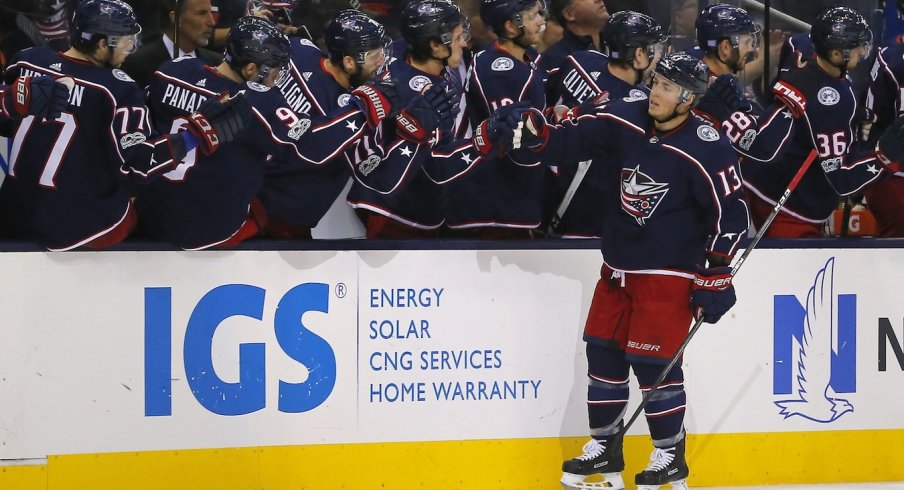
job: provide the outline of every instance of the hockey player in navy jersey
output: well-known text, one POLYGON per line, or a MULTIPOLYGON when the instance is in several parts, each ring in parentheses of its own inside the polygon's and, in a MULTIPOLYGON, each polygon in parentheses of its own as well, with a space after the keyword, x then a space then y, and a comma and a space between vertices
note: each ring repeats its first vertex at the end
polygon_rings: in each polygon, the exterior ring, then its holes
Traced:
MULTIPOLYGON (((595 50, 580 51, 568 56, 558 71, 561 75, 557 86, 547 90, 557 98, 557 104, 572 107, 600 104, 626 97, 646 97, 648 90, 643 84, 649 77, 665 50, 668 39, 659 23, 651 17, 634 11, 621 11, 612 16, 605 31, 601 35, 609 56, 595 50)), ((584 161, 577 164, 560 164, 555 178, 557 194, 551 203, 554 216, 551 223, 551 233, 566 238, 598 238, 602 230, 602 202, 605 195, 615 190, 606 188, 606 184, 613 186, 618 177, 604 174, 605 165, 584 161)))
POLYGON ((837 206, 840 197, 859 192, 880 176, 885 166, 875 156, 872 148, 859 145, 856 124, 864 119, 847 74, 869 55, 872 33, 864 18, 848 7, 835 7, 822 12, 812 25, 811 34, 816 56, 801 67, 783 67, 772 90, 777 100, 757 119, 743 112, 735 112, 722 123, 723 130, 739 152, 745 156, 743 170, 754 225, 760 227, 812 149, 818 151, 818 158, 804 175, 765 236, 772 237, 798 238, 822 236, 823 225, 837 206))
MULTIPOLYGON (((480 165, 483 158, 475 149, 470 139, 458 139, 454 120, 449 119, 440 126, 425 149, 426 154, 420 168, 414 170, 405 184, 391 193, 378 192, 356 182, 349 194, 349 202, 358 212, 366 226, 368 238, 401 239, 436 237, 445 217, 444 212, 442 187, 461 178, 480 165)), ((408 50, 392 60, 388 69, 398 84, 403 98, 414 96, 428 87, 448 83, 451 92, 460 99, 462 91, 449 71, 459 67, 469 39, 468 22, 457 6, 449 0, 415 0, 406 5, 402 12, 401 25, 403 40, 408 50)), ((408 138, 396 138, 393 144, 410 153, 419 151, 412 147, 408 138)), ((383 127, 384 147, 397 131, 391 127, 383 127)))
MULTIPOLYGON (((702 315, 704 322, 715 323, 736 302, 728 265, 747 232, 748 215, 743 199, 737 152, 717 130, 690 113, 692 106, 707 89, 708 70, 703 63, 686 54, 675 54, 658 62, 649 99, 637 97, 615 101, 596 112, 568 119, 560 125, 548 126, 540 112, 532 109, 524 113, 524 120, 515 130, 511 146, 533 148, 546 161, 574 161, 605 156, 604 162, 617 168, 619 191, 606 196, 602 249, 604 262, 584 328, 588 363, 588 411, 592 440, 584 446, 584 454, 563 464, 565 488, 625 488, 620 473, 624 468, 621 426, 629 395, 628 376, 632 367, 641 388, 653 384, 686 335, 694 315, 702 315), (588 487, 583 477, 602 472, 610 487, 588 487)), ((673 488, 683 488, 689 472, 685 459, 684 415, 686 404, 682 370, 679 363, 667 375, 664 382, 652 396, 645 413, 655 449, 648 467, 634 478, 640 490, 650 490, 670 482, 673 488)))
POLYGON ((51 250, 67 250, 79 247, 104 248, 123 240, 136 225, 136 213, 130 199, 128 180, 146 181, 171 170, 182 157, 197 147, 212 153, 219 144, 229 140, 241 126, 241 96, 224 105, 212 100, 202 110, 208 115, 187 113, 184 127, 168 136, 159 137, 152 133, 143 91, 118 67, 137 45, 140 27, 130 6, 118 0, 83 0, 76 7, 72 21, 71 48, 62 54, 46 48, 32 48, 19 53, 7 71, 7 78, 40 75, 73 80, 74 84, 61 113, 50 121, 27 115, 15 125, 8 177, 4 180, 2 192, 8 227, 18 236, 37 240, 51 250))
MULTIPOLYGON (((709 67, 711 75, 736 74, 740 71, 744 70, 749 57, 754 54, 758 46, 758 40, 759 30, 745 9, 726 4, 717 4, 706 7, 702 10, 696 22, 697 47, 703 56, 697 56, 709 67)), ((763 73, 761 67, 758 73, 763 73)))
MULTIPOLYGON (((304 38, 291 38, 291 58, 287 73, 276 85, 293 111, 321 117, 348 104, 350 91, 372 77, 383 67, 388 55, 389 38, 383 26, 360 11, 348 9, 340 12, 326 27, 325 42, 328 57, 312 42, 304 38)), ((294 159, 281 159, 268 165, 263 187, 258 196, 267 211, 268 219, 266 234, 276 238, 311 238, 311 229, 315 227, 341 193, 351 177, 345 155, 338 155, 325 164, 316 166, 294 159)))
MULTIPOLYGON (((294 160, 313 165, 325 164, 340 154, 349 145, 363 136, 368 128, 376 128, 382 120, 398 111, 392 109, 395 89, 385 84, 364 84, 353 90, 348 104, 313 120, 307 113, 296 113, 279 91, 273 88, 289 63, 290 45, 287 37, 268 21, 258 17, 242 17, 233 27, 228 35, 225 61, 213 69, 192 58, 178 59, 163 65, 153 78, 149 88, 149 98, 154 118, 170 118, 184 114, 202 100, 220 93, 244 92, 252 108, 252 121, 226 151, 212 157, 189 154, 176 169, 143 190, 138 201, 143 222, 151 235, 173 242, 186 249, 198 249, 231 246, 257 234, 266 224, 266 212, 255 197, 262 186, 268 155, 277 160, 294 160)), ((374 179, 379 174, 372 169, 359 166, 353 170, 361 179, 374 179)), ((426 125, 438 123, 439 113, 430 108, 434 120, 426 125)))
MULTIPOLYGON (((456 234, 467 237, 492 238, 530 238, 543 221, 548 188, 551 184, 551 171, 529 152, 513 152, 506 156, 494 156, 468 175, 446 187, 446 207, 447 224, 456 234)), ((542 110, 545 106, 543 75, 535 64, 538 55, 534 47, 545 29, 545 3, 541 0, 482 0, 480 10, 483 21, 494 30, 498 38, 494 44, 477 54, 473 61, 467 89, 468 110, 472 124, 476 126, 502 106, 522 102, 542 110)))
MULTIPOLYGON (((871 79, 865 100, 866 109, 874 116, 874 123, 867 125, 870 129, 862 128, 861 134, 867 141, 868 147, 879 141, 880 137, 886 133, 900 115, 904 113, 904 102, 900 88, 904 80, 904 44, 893 43, 879 51, 871 72, 871 79)), ((904 237, 904 172, 899 171, 895 172, 886 172, 886 177, 878 180, 866 189, 864 193, 868 207, 876 219, 879 237, 904 237)))

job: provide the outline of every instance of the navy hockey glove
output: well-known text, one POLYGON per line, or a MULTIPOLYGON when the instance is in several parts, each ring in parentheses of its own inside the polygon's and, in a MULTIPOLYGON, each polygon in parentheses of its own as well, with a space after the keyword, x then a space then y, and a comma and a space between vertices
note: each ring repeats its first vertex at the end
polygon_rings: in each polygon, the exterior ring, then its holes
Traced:
POLYGON ((548 139, 548 126, 545 118, 541 112, 533 107, 522 113, 522 121, 515 130, 513 142, 513 149, 525 148, 535 151, 539 151, 545 146, 548 139))
POLYGON ((383 119, 395 115, 401 107, 401 101, 396 84, 390 80, 372 80, 357 87, 351 92, 352 96, 348 101, 360 109, 365 114, 369 128, 376 128, 383 119))
POLYGON ((702 318, 705 323, 715 323, 736 303, 736 297, 732 281, 731 267, 724 266, 720 267, 706 268, 699 267, 695 275, 691 303, 695 318, 702 318))
POLYGON ((879 139, 876 148, 876 156, 886 167, 892 173, 900 171, 902 160, 904 160, 904 117, 898 117, 885 131, 879 139))
POLYGON ((427 143, 436 129, 443 123, 455 118, 458 113, 457 103, 460 96, 456 91, 447 91, 447 83, 443 81, 433 85, 420 96, 413 98, 403 110, 396 116, 397 126, 397 133, 400 138, 419 144, 427 143))
POLYGON ((3 105, 7 108, 12 107, 15 114, 21 117, 31 115, 50 120, 56 119, 67 107, 70 94, 69 87, 47 76, 39 76, 35 77, 19 77, 15 79, 8 89, 4 91, 4 98, 3 105))
MULTIPOLYGON (((238 133, 249 123, 251 116, 251 107, 241 92, 230 98, 226 96, 209 98, 202 103, 195 112, 188 117, 188 132, 196 138, 195 145, 200 146, 201 151, 207 155, 213 154, 222 144, 233 141, 238 133)), ((194 147, 189 140, 185 142, 188 150, 194 147)))
POLYGON ((720 75, 702 96, 696 110, 713 120, 717 125, 726 120, 733 112, 749 112, 752 108, 752 104, 746 99, 735 75, 720 75))
POLYGON ((512 145, 514 137, 514 132, 520 123, 523 112, 529 108, 529 104, 525 101, 514 104, 504 105, 498 108, 485 120, 478 125, 473 134, 472 143, 476 151, 485 157, 491 154, 494 150, 500 155, 504 154, 512 145))

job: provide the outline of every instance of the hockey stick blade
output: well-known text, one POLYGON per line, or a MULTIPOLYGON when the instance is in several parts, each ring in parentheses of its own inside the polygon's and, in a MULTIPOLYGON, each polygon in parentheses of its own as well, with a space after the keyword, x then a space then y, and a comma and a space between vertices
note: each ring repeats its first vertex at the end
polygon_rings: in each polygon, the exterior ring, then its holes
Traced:
MULTIPOLYGON (((738 259, 731 271, 732 276, 736 275, 741 266, 752 251, 757 245, 773 222, 785 203, 817 156, 816 150, 812 150, 795 175, 754 238, 738 259)), ((621 430, 621 434, 626 434, 628 430, 633 424, 647 405, 655 390, 659 388, 667 375, 677 363, 690 341, 704 322, 702 316, 697 318, 672 358, 644 395, 640 403, 621 430)))

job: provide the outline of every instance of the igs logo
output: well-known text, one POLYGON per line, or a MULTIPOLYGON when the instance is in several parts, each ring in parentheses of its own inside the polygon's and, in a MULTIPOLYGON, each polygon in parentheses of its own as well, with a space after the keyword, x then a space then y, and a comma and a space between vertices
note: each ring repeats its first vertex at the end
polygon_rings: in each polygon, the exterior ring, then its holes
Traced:
MULTIPOLYGON (((228 284, 213 289, 203 296, 192 312, 185 329, 183 356, 186 380, 197 402, 210 412, 222 415, 243 415, 263 409, 266 403, 266 353, 268 346, 263 343, 243 343, 238 345, 238 383, 225 382, 214 370, 212 355, 213 337, 221 323, 236 315, 262 321, 266 291, 259 287, 241 284, 228 284)), ((329 313, 329 285, 320 283, 307 283, 291 288, 280 300, 275 312, 273 329, 279 347, 288 357, 307 368, 309 377, 302 383, 290 383, 280 380, 278 410, 287 413, 306 412, 322 404, 329 396, 335 386, 336 370, 335 353, 328 343, 305 327, 301 320, 304 313, 310 311, 329 313)), ((145 416, 172 416, 172 292, 170 288, 145 288, 145 416)))
POLYGON ((806 297, 806 304, 802 305, 794 295, 775 295, 774 300, 774 363, 773 384, 774 402, 785 419, 796 416, 820 423, 828 423, 855 409, 849 400, 840 394, 856 392, 856 294, 834 294, 834 272, 835 258, 833 257, 818 271, 806 297))

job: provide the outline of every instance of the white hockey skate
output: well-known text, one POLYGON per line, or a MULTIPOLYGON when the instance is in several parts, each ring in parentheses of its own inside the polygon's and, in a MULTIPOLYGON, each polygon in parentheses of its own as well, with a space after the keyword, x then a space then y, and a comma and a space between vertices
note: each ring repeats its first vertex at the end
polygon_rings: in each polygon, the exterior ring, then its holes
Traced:
POLYGON ((662 485, 669 484, 672 490, 688 490, 686 479, 690 473, 685 460, 685 439, 683 438, 675 446, 666 448, 655 448, 651 456, 649 466, 643 471, 635 476, 635 481, 638 490, 658 490, 662 485))
POLYGON ((621 473, 625 467, 622 452, 623 435, 620 433, 603 441, 592 439, 583 446, 581 456, 563 462, 563 474, 560 481, 564 489, 569 490, 594 489, 605 489, 620 490, 625 488, 621 473), (595 475, 600 475, 603 481, 586 481, 587 477, 592 477, 596 479, 595 475))

